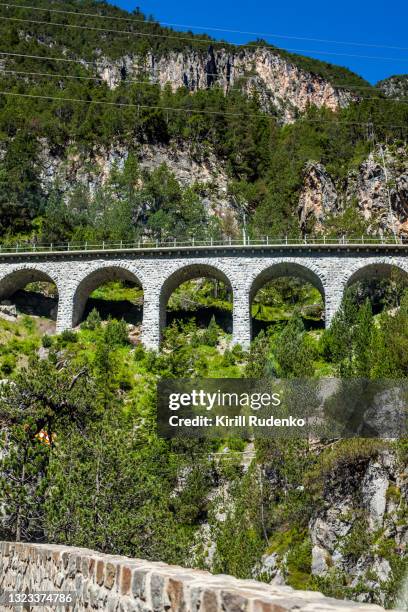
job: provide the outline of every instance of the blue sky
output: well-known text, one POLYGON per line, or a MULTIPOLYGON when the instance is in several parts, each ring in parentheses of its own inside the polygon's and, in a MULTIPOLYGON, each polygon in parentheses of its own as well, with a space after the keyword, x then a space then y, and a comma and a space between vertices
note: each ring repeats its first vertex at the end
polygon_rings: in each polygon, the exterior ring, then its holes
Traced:
MULTIPOLYGON (((237 43, 243 43, 256 39, 255 35, 226 32, 224 29, 289 36, 295 38, 280 38, 276 36, 263 36, 266 40, 278 46, 350 68, 373 83, 390 75, 408 73, 408 0, 402 0, 310 0, 255 0, 251 2, 240 0, 115 0, 111 2, 131 11, 137 6, 147 15, 152 14, 158 21, 197 27, 190 28, 197 33, 205 32, 210 35, 237 43), (360 44, 359 45, 303 40, 299 38, 320 39, 360 44), (222 31, 212 31, 210 27, 223 29, 222 31)), ((175 29, 182 30, 187 28, 177 27, 175 29)))

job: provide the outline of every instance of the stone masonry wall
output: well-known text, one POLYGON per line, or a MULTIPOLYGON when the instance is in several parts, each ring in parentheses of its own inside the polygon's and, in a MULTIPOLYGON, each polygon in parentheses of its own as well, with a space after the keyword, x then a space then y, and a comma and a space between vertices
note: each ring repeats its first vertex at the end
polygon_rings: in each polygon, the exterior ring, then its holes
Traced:
MULTIPOLYGON (((285 586, 273 586, 251 580, 240 580, 224 575, 213 575, 205 571, 189 569, 125 557, 101 554, 92 550, 47 544, 9 543, 0 541, 0 591, 37 592, 46 590, 54 592, 75 591, 77 599, 73 608, 46 606, 34 609, 49 611, 73 610, 79 612, 86 610, 100 610, 108 612, 222 612, 283 612, 294 610, 299 612, 362 611, 382 611, 381 607, 331 599, 317 592, 297 591, 285 586)), ((16 609, 1 605, 2 611, 16 609)))
POLYGON ((59 332, 77 325, 90 292, 103 282, 116 279, 132 280, 143 287, 144 297, 142 337, 146 348, 158 350, 165 317, 165 310, 168 297, 181 282, 203 276, 216 277, 229 284, 233 294, 233 341, 248 349, 251 338, 251 297, 265 283, 280 276, 291 276, 300 277, 310 282, 321 291, 325 304, 325 319, 328 326, 339 307, 346 287, 354 280, 371 276, 386 275, 393 265, 408 274, 408 250, 406 246, 396 249, 373 247, 314 249, 306 247, 286 248, 190 249, 182 250, 160 249, 156 251, 60 253, 2 256, 0 262, 0 300, 8 297, 15 291, 24 287, 28 281, 48 279, 56 284, 59 296, 57 327, 59 332))

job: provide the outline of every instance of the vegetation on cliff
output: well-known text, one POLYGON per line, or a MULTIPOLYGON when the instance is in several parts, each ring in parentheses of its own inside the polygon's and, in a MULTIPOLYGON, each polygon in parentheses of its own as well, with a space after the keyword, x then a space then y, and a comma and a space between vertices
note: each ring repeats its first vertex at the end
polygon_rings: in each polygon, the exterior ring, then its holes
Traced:
MULTIPOLYGON (((265 377, 342 376, 407 378, 408 295, 394 285, 361 285, 349 293, 330 330, 306 330, 299 312, 259 333, 248 353, 228 346, 228 335, 212 319, 208 327, 196 326, 194 309, 185 321, 174 321, 167 329, 161 353, 154 354, 130 343, 128 326, 122 321, 103 322, 94 309, 78 331, 52 336, 41 334, 41 319, 21 318, 16 323, 1 321, 1 370, 10 382, 2 385, 0 408, 3 436, 0 493, 4 505, 0 531, 2 539, 48 540, 166 562, 211 567, 214 571, 269 580, 276 572, 296 588, 318 588, 340 597, 356 597, 362 593, 372 601, 392 603, 406 567, 403 555, 389 529, 380 531, 366 527, 367 536, 364 542, 351 534, 339 542, 344 567, 355 568, 358 560, 378 559, 392 568, 386 582, 362 572, 358 583, 350 581, 355 569, 330 571, 322 577, 311 574, 313 525, 327 506, 337 509, 340 488, 352 497, 355 517, 347 519, 355 530, 371 517, 359 494, 365 469, 386 451, 396 458, 403 472, 407 457, 405 441, 357 440, 339 441, 314 448, 306 441, 257 441, 248 464, 242 461, 249 441, 167 441, 157 437, 155 388, 158 377, 265 377), (375 311, 380 304, 384 310, 374 316, 366 296, 371 296, 375 311), (349 474, 346 486, 341 479, 346 466, 349 474), (264 558, 273 559, 274 565, 265 564, 264 558)), ((406 525, 407 500, 397 484, 389 492, 390 508, 384 524, 406 525)), ((298 291, 296 284, 278 285, 264 290, 280 297, 286 313, 298 291)), ((211 293, 204 282, 199 292, 208 300, 211 293)), ((220 289, 217 300, 228 309, 228 301, 220 289)), ((175 308, 187 298, 175 296, 175 308)), ((104 296, 112 297, 113 285, 104 296)))
MULTIPOLYGON (((15 55, 3 56, 0 74, 0 97, 0 237, 43 239, 41 228, 52 210, 51 224, 64 228, 67 216, 81 204, 85 209, 90 195, 84 192, 69 196, 57 181, 51 188, 43 182, 47 163, 54 158, 65 160, 74 154, 85 165, 92 165, 100 151, 116 145, 124 146, 131 154, 142 143, 184 142, 204 150, 208 146, 228 168, 230 188, 242 216, 244 211, 253 235, 299 233, 296 213, 304 165, 310 160, 321 161, 335 177, 344 177, 348 170, 359 164, 370 151, 374 141, 405 142, 408 110, 406 105, 364 88, 361 99, 336 112, 311 107, 291 125, 282 126, 278 117, 263 112, 259 94, 248 95, 233 87, 227 94, 215 84, 192 94, 185 86, 173 92, 169 85, 162 89, 150 82, 148 75, 129 80, 125 78, 113 90, 98 75, 98 62, 103 66, 130 54, 163 53, 195 47, 208 54, 208 46, 202 37, 186 36, 150 22, 139 11, 133 16, 135 24, 128 23, 129 30, 143 30, 144 37, 69 28, 70 23, 80 25, 76 16, 3 7, 2 12, 9 20, 1 20, 0 31, 4 51, 15 55), (67 59, 65 63, 49 59, 42 61, 33 56, 67 59), (52 26, 53 22, 63 23, 65 27, 52 26)), ((344 69, 306 58, 297 57, 274 50, 289 61, 338 84, 348 83, 353 89, 358 82, 365 88, 367 84, 344 69)), ((104 3, 52 2, 52 8, 126 17, 127 13, 104 3)), ((134 212, 131 228, 136 233, 149 232, 140 195, 135 201, 123 205, 132 206, 134 212)), ((86 16, 86 24, 91 28, 118 29, 118 22, 86 16)), ((140 176, 134 166, 128 168, 128 180, 135 191, 140 176)), ((116 235, 125 239, 128 227, 116 228, 116 235)), ((60 238, 71 239, 68 229, 60 238)), ((37 5, 50 7, 49 2, 37 5)))
MULTIPOLYGON (((230 345, 231 300, 227 288, 216 282, 190 282, 174 292, 168 305, 168 326, 160 353, 146 352, 139 342, 139 331, 118 318, 104 320, 104 308, 124 310, 127 321, 141 316, 142 291, 125 284, 113 283, 95 290, 80 329, 55 335, 48 320, 20 315, 10 322, 0 318, 0 452, 0 537, 4 539, 47 540, 151 559, 196 566, 269 581, 273 576, 299 588, 318 588, 336 596, 368 599, 391 605, 406 567, 407 494, 403 479, 408 457, 406 441, 352 440, 323 442, 315 447, 307 441, 251 441, 231 439, 219 442, 169 441, 158 438, 156 431, 156 381, 161 377, 247 378, 325 376, 405 379, 408 375, 408 297, 401 277, 388 284, 363 283, 348 294, 330 329, 323 331, 321 295, 294 279, 281 279, 259 290, 252 307, 256 336, 248 352, 230 345), (371 524, 373 511, 362 494, 374 471, 389 474, 382 527, 371 524), (329 553, 317 539, 317 520, 335 541, 329 553), (327 508, 338 511, 331 523, 327 508)), ((0 94, 0 241, 11 245, 16 242, 135 241, 146 236, 156 240, 206 239, 240 235, 243 228, 252 236, 300 234, 297 211, 305 164, 311 160, 322 163, 339 183, 363 162, 378 141, 405 148, 408 107, 366 88, 366 82, 344 69, 272 48, 273 53, 339 86, 361 87, 359 100, 338 111, 310 107, 291 124, 283 125, 278 112, 265 113, 259 96, 232 89, 227 94, 214 84, 199 92, 152 85, 144 73, 136 83, 125 79, 111 90, 95 69, 131 54, 165 56, 185 49, 204 55, 219 43, 204 35, 181 34, 158 25, 136 10, 127 27, 146 36, 70 28, 69 24, 83 24, 73 15, 1 7, 0 33, 4 51, 17 54, 0 61, 0 89, 16 96, 0 94), (192 157, 214 152, 228 172, 228 190, 237 210, 238 225, 211 214, 202 198, 202 185, 182 185, 166 165, 146 171, 137 163, 139 147, 144 144, 188 143, 192 157), (91 173, 100 153, 116 146, 125 151, 124 164, 113 163, 102 185, 83 183, 68 187, 57 180, 51 171, 54 161, 74 160, 91 173), (55 58, 40 62, 25 55, 55 58)), ((37 7, 104 14, 103 28, 119 29, 117 18, 129 15, 101 1, 38 1, 37 7)), ((329 219, 326 230, 333 235, 365 231, 366 226, 353 202, 340 218, 329 219)), ((101 28, 99 18, 86 16, 88 27, 101 28)), ((27 292, 18 300, 29 313, 27 292)), ((32 294, 44 293, 43 286, 30 286, 32 294)))

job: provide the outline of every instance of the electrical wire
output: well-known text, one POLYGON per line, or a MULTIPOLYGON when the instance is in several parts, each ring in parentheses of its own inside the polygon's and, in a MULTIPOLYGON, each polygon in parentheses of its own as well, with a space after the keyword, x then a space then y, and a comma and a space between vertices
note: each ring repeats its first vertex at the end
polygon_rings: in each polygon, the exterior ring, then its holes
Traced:
MULTIPOLYGON (((270 115, 258 113, 233 113, 222 111, 213 111, 198 109, 191 109, 129 103, 112 102, 99 100, 86 100, 78 98, 72 98, 49 96, 37 94, 28 94, 6 91, 0 91, 0 95, 16 97, 50 100, 55 101, 102 105, 113 107, 122 107, 138 109, 157 110, 193 114, 236 117, 257 117, 271 120, 273 119, 270 115)), ((307 123, 348 125, 368 127, 372 125, 372 121, 366 122, 351 121, 314 119, 300 118, 299 122, 307 123)), ((395 129, 408 130, 408 125, 392 124, 376 124, 376 127, 381 127, 387 129, 395 129)))
POLYGON ((159 26, 164 26, 190 28, 194 28, 220 32, 279 38, 293 40, 300 40, 313 42, 317 42, 376 48, 383 48, 397 50, 408 50, 408 47, 404 47, 374 43, 369 43, 350 41, 344 41, 287 35, 272 33, 245 31, 233 29, 210 26, 181 24, 165 22, 159 22, 155 20, 128 18, 115 16, 103 15, 95 13, 90 13, 70 11, 25 5, 6 3, 0 3, 0 6, 38 11, 77 16, 82 16, 119 21, 124 21, 132 23, 151 24, 159 26))
MULTIPOLYGON (((30 54, 17 53, 13 52, 8 52, 0 51, 0 56, 5 56, 16 57, 49 61, 54 61, 72 63, 76 63, 82 65, 86 65, 94 67, 97 63, 97 60, 91 61, 82 60, 67 58, 60 57, 42 56, 30 54)), ((238 80, 249 80, 255 78, 252 76, 238 75, 240 76, 234 77, 238 80)), ((222 75, 215 73, 206 73, 207 76, 222 78, 222 75)), ((341 86, 336 86, 337 88, 342 89, 347 89, 349 88, 345 85, 341 86)))
MULTIPOLYGON (((35 77, 37 76, 49 78, 58 78, 74 80, 84 80, 100 82, 107 82, 101 77, 89 77, 56 73, 47 73, 22 71, 8 70, 0 67, 0 73, 13 74, 19 76, 31 76, 35 77)), ((370 101, 377 100, 387 102, 397 102, 406 103, 408 102, 408 98, 373 97, 360 97, 360 95, 356 101, 370 101)), ((128 83, 139 84, 153 86, 160 86, 160 83, 156 82, 142 81, 131 79, 120 79, 119 84, 128 83)), ((242 88, 238 87, 229 87, 229 91, 242 91, 242 88)), ((165 81, 162 85, 172 84, 172 81, 165 81)), ((222 78, 222 75, 217 75, 221 78, 222 78)))
MULTIPOLYGON (((63 74, 55 73, 51 73, 31 72, 23 71, 7 70, 0 67, 0 72, 10 74, 14 74, 20 76, 38 76, 50 78, 60 78, 74 80, 85 80, 90 81, 105 82, 102 77, 91 77, 72 75, 63 74)), ((142 81, 130 79, 121 79, 119 83, 130 83, 147 85, 156 86, 160 83, 154 83, 147 81, 142 81)))
MULTIPOLYGON (((213 45, 225 45, 258 50, 261 49, 268 49, 269 47, 264 45, 248 44, 236 44, 223 41, 217 41, 209 39, 201 39, 159 34, 108 29, 76 24, 69 24, 11 17, 0 16, 0 19, 8 21, 28 23, 32 24, 75 29, 86 30, 150 38, 152 37, 162 39, 172 39, 186 42, 203 43, 213 45)), ((308 49, 288 48, 283 51, 298 53, 305 53, 335 56, 338 57, 347 57, 376 60, 399 62, 404 62, 408 63, 408 58, 396 58, 355 54, 341 53, 318 50, 308 49)), ((281 50, 276 48, 277 51, 281 50)))
MULTIPOLYGON (((73 63, 95 67, 97 60, 91 61, 68 58, 47 56, 0 51, 0 56, 20 57, 21 58, 34 59, 46 61, 51 61, 73 63)), ((341 84, 331 83, 329 80, 328 82, 333 88, 345 90, 354 89, 360 89, 377 90, 382 91, 381 88, 373 86, 365 86, 341 84)), ((217 78, 223 78, 228 81, 232 76, 222 75, 218 73, 210 73, 206 72, 206 76, 209 76, 217 78)), ((254 79, 254 76, 237 75, 233 77, 236 80, 249 80, 254 79)), ((395 99, 399 101, 399 98, 395 99)))
POLYGON ((36 55, 32 54, 25 54, 13 52, 6 52, 0 51, 0 56, 8 56, 24 58, 33 59, 37 59, 49 61, 55 61, 64 62, 75 63, 83 65, 90 65, 94 66, 96 62, 91 62, 83 60, 74 59, 57 57, 41 56, 36 55))

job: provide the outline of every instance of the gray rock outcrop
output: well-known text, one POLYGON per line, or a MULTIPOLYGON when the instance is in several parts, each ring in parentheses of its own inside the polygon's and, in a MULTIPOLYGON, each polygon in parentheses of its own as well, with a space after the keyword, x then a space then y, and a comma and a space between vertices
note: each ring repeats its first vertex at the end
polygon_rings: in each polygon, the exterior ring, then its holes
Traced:
POLYGON ((225 92, 235 87, 248 94, 257 93, 265 110, 274 110, 284 122, 292 122, 300 112, 304 112, 310 104, 335 110, 347 106, 356 96, 345 89, 336 87, 322 77, 302 69, 273 49, 258 47, 253 49, 243 48, 234 52, 226 48, 214 48, 210 45, 207 51, 185 50, 181 52, 170 52, 159 57, 148 51, 145 58, 126 56, 117 61, 101 57, 96 64, 97 73, 113 89, 124 79, 134 79, 142 75, 152 83, 156 83, 162 87, 169 83, 173 91, 184 86, 193 91, 218 86, 225 92))
POLYGON ((378 145, 355 170, 351 170, 344 179, 335 179, 322 164, 315 162, 307 163, 304 170, 303 185, 300 193, 298 210, 300 227, 304 233, 311 232, 321 234, 327 230, 327 221, 343 214, 346 209, 353 208, 366 227, 368 232, 374 235, 390 233, 394 233, 399 236, 408 236, 408 151, 406 147, 383 148, 378 145))

